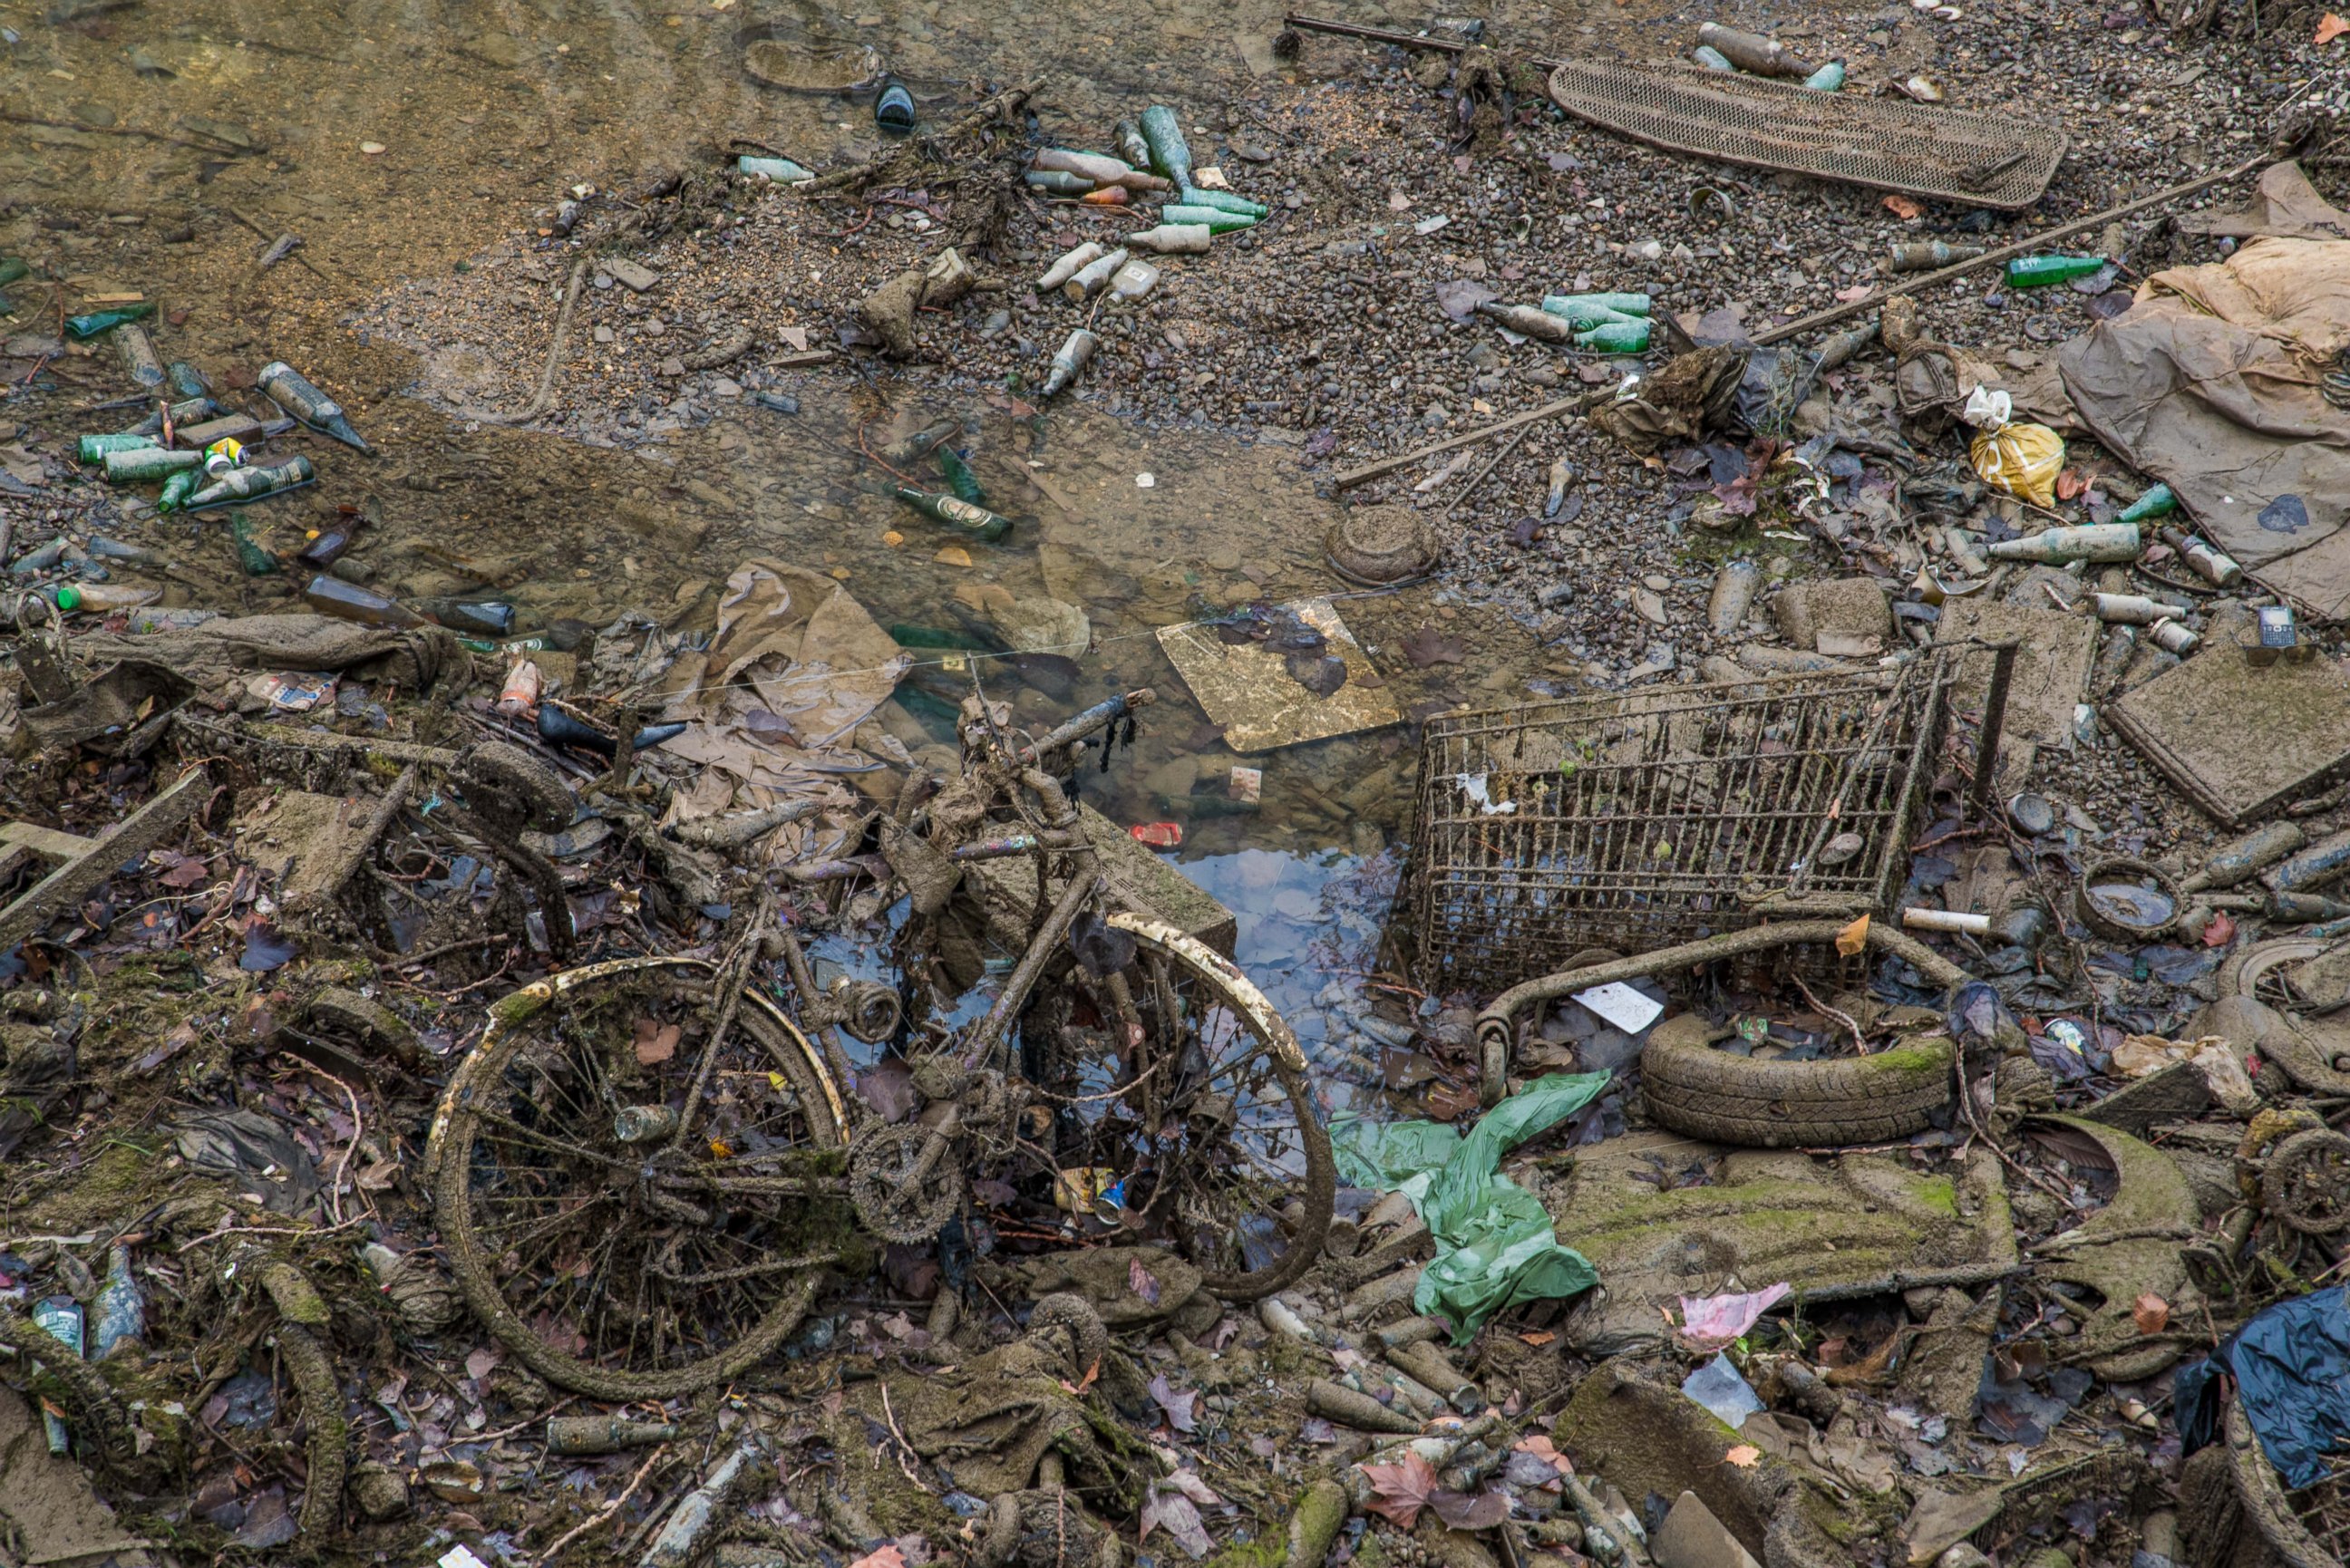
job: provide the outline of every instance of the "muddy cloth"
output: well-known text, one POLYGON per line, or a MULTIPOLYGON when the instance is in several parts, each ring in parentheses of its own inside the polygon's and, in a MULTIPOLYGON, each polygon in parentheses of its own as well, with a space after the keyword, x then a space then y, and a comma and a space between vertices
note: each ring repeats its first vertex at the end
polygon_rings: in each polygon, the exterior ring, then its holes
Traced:
MULTIPOLYGON (((702 766, 700 776, 675 795, 671 822, 833 794, 840 779, 904 760, 895 742, 868 722, 912 659, 839 584, 813 571, 766 559, 751 559, 733 572, 718 611, 717 630, 706 651, 681 654, 664 675, 665 720, 686 722, 688 730, 666 744, 667 753, 702 766)), ((779 857, 842 853, 845 827, 811 823, 781 830, 775 848, 779 857)))
POLYGON ((1355 1186, 1404 1191, 1436 1241, 1436 1256, 1423 1270, 1413 1301, 1417 1312, 1441 1315, 1455 1325, 1453 1343, 1465 1345, 1494 1313, 1522 1302, 1574 1296, 1596 1282, 1596 1272, 1582 1255, 1558 1243, 1549 1212, 1534 1196, 1498 1172, 1503 1154, 1579 1111, 1603 1091, 1612 1075, 1553 1075, 1534 1081, 1486 1114, 1464 1138, 1451 1126, 1425 1121, 1378 1125, 1349 1120, 1332 1127, 1332 1141, 1340 1173, 1355 1186))
POLYGON ((2312 1486, 2332 1474, 2324 1456, 2350 1441, 2350 1285, 2312 1293, 2263 1310, 2221 1344, 2211 1356, 2176 1374, 2174 1390, 2183 1449, 2188 1455, 2218 1439, 2221 1426, 2223 1369, 2236 1379, 2239 1401, 2270 1462, 2290 1490, 2312 1486))
POLYGON ((1718 345, 1676 356, 1652 376, 1631 381, 1618 399, 1602 405, 1589 414, 1590 421, 1638 455, 1649 455, 1667 444, 1700 441, 1708 431, 1722 429, 1733 412, 1749 357, 1743 349, 1718 345))
POLYGON ((2172 269, 2148 279, 2131 311, 2068 342, 2058 353, 2064 380, 2083 422, 2109 449, 2170 486, 2199 530, 2263 585, 2320 619, 2340 618, 2350 604, 2350 414, 2324 401, 2319 384, 2333 358, 2350 343, 2350 244, 2259 238, 2221 265, 2172 269))
POLYGON ((2233 212, 2189 213, 2177 219, 2177 228, 2185 233, 2240 238, 2268 237, 2312 239, 2350 239, 2350 214, 2332 205, 2315 191, 2297 162, 2288 161, 2272 165, 2261 176, 2255 198, 2247 209, 2233 212))
POLYGON ((411 693, 427 691, 444 675, 470 676, 470 658, 454 634, 436 626, 404 629, 370 628, 308 612, 217 618, 192 628, 134 635, 92 632, 73 638, 74 655, 93 667, 123 660, 166 666, 199 688, 210 690, 230 683, 243 671, 347 671, 363 681, 391 680, 411 693))
POLYGON ((234 1176, 263 1197, 265 1208, 278 1213, 297 1217, 311 1206, 321 1190, 316 1167, 309 1154, 281 1124, 253 1111, 201 1111, 186 1116, 174 1130, 178 1153, 196 1170, 234 1176))

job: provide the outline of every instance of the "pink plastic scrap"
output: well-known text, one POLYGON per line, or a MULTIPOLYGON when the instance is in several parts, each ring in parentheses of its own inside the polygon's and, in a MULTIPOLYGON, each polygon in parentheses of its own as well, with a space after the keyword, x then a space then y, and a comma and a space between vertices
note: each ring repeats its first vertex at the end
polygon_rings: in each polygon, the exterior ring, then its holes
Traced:
POLYGON ((1718 1350, 1744 1336, 1768 1308, 1791 1293, 1791 1284, 1783 1282, 1757 1293, 1724 1294, 1703 1298, 1681 1297, 1682 1337, 1696 1348, 1718 1350))

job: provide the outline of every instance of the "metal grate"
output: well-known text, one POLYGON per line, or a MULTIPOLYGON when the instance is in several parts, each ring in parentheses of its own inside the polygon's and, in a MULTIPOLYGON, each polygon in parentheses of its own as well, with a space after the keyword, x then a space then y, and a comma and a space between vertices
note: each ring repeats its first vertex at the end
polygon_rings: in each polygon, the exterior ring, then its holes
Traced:
POLYGON ((2042 196, 2067 148, 2062 130, 2025 120, 1850 93, 1818 92, 1790 82, 1718 73, 1690 66, 1571 61, 1557 65, 1550 78, 1550 97, 1566 112, 1606 129, 1677 152, 1995 209, 2018 211, 2042 196))
POLYGON ((1954 649, 1923 650, 1893 670, 1650 690, 1437 716, 1425 725, 1399 944, 1430 991, 1493 991, 1560 968, 1570 956, 1595 947, 1632 954, 1781 917, 1857 914, 1884 909, 1902 883, 1960 665, 1954 649))

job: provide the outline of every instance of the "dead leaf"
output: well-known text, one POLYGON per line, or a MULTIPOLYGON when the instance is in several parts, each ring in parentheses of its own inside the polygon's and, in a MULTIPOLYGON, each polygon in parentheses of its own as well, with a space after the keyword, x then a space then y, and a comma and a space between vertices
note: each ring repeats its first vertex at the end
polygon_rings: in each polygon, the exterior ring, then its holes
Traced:
POLYGON ((1471 1532, 1489 1530, 1499 1526, 1510 1514, 1510 1500, 1505 1493, 1494 1490, 1471 1495, 1444 1489, 1432 1494, 1429 1502, 1438 1515, 1450 1529, 1471 1532))
POLYGON ((1465 649, 1459 639, 1443 636, 1431 627, 1424 627, 1403 637, 1399 645, 1400 650, 1416 669, 1427 669, 1438 663, 1459 665, 1465 664, 1465 649))
POLYGON ((2159 1295, 2149 1293, 2137 1296, 2133 1305, 2133 1320, 2141 1335, 2151 1335, 2162 1333, 2168 1324, 2170 1309, 2168 1303, 2159 1295))
POLYGON ((652 1066, 669 1061, 673 1055, 681 1038, 681 1026, 674 1023, 664 1025, 650 1018, 640 1018, 634 1024, 634 1051, 636 1059, 640 1065, 652 1066))
POLYGON ((2203 939, 2204 946, 2214 948, 2225 948, 2232 939, 2237 929, 2236 923, 2225 911, 2216 913, 2205 930, 2203 939))
POLYGON ((1553 1333, 1546 1331, 1527 1332, 1516 1335, 1521 1341, 1531 1346, 1538 1348, 1555 1341, 1557 1336, 1553 1333))
POLYGON ((163 874, 160 880, 166 886, 179 889, 187 889, 203 882, 211 873, 208 863, 201 857, 190 857, 181 859, 163 874))
POLYGON ((1129 1260, 1129 1288, 1149 1305, 1159 1305, 1160 1299, 1160 1285, 1155 1275, 1138 1259, 1129 1260))
POLYGON ((1165 1416, 1170 1427, 1178 1433, 1189 1434, 1196 1431, 1198 1402, 1201 1397, 1197 1390, 1175 1390, 1163 1373, 1154 1376, 1148 1386, 1149 1393, 1165 1416))
POLYGON ((1141 1511, 1138 1542, 1147 1540, 1153 1528, 1161 1528, 1194 1560, 1206 1556, 1213 1546, 1193 1501, 1179 1492, 1154 1491, 1146 1501, 1141 1511))
POLYGON ((1883 204, 1886 209, 1905 221, 1917 219, 1922 214, 1922 209, 1916 202, 1898 194, 1889 194, 1884 198, 1883 204))
POLYGON ((1738 1468, 1752 1468, 1759 1462, 1760 1449, 1754 1446, 1742 1444, 1731 1447, 1724 1456, 1725 1462, 1738 1468))
POLYGON ((1532 1434, 1520 1440, 1514 1447, 1514 1451, 1524 1453, 1548 1463, 1563 1476, 1575 1473, 1572 1461, 1557 1450, 1551 1437, 1541 1434, 1532 1434))
POLYGON ((1065 1391, 1074 1396, 1081 1397, 1093 1386, 1098 1376, 1100 1369, 1100 1363, 1097 1359, 1090 1365, 1080 1381, 1073 1385, 1064 1379, 1061 1385, 1065 1391))
POLYGON ((1373 1489, 1373 1496, 1364 1505, 1367 1511, 1378 1513, 1402 1528, 1409 1529, 1439 1490, 1436 1469, 1416 1452, 1407 1451, 1401 1462, 1392 1465, 1365 1465, 1359 1468, 1373 1489))
POLYGON ((1837 302, 1845 304, 1855 303, 1870 297, 1876 291, 1875 286, 1863 284, 1853 286, 1835 291, 1834 297, 1837 302))
POLYGON ((2313 42, 2316 45, 2324 46, 2345 32, 2350 32, 2350 21, 2345 21, 2339 14, 2326 13, 2321 19, 2315 30, 2313 42))
POLYGON ((1864 913, 1840 930, 1835 939, 1835 948, 1840 956, 1850 957, 1858 955, 1865 950, 1871 919, 1864 913))
POLYGON ((869 1554, 851 1563, 848 1568, 906 1568, 906 1560, 903 1552, 896 1544, 883 1544, 869 1554))

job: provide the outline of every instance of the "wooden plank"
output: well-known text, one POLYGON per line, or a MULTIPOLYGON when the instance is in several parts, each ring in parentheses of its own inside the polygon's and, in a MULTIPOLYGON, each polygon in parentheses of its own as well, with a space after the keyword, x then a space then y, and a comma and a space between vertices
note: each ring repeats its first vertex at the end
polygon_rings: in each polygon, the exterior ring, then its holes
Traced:
POLYGON ((64 864, 0 912, 0 951, 9 951, 48 923, 60 909, 77 906, 128 860, 143 854, 184 825, 205 801, 209 780, 205 770, 200 763, 156 795, 80 855, 64 864))
POLYGON ((0 824, 0 846, 25 847, 47 860, 70 860, 90 850, 99 841, 86 836, 19 821, 0 824))

